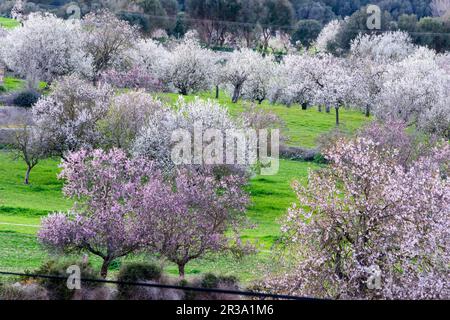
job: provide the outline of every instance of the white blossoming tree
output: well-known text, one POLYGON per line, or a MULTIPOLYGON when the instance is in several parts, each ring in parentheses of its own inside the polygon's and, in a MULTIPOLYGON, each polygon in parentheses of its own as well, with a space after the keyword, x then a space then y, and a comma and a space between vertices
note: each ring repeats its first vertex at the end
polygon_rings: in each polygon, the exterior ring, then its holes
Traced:
POLYGON ((24 1, 22 0, 16 0, 14 5, 11 11, 11 18, 12 18, 18 21, 23 22, 24 18, 25 20, 24 7, 24 1))
POLYGON ((159 77, 162 74, 164 65, 167 65, 167 58, 169 54, 166 48, 159 44, 155 41, 151 39, 146 39, 141 38, 137 42, 135 46, 124 53, 125 59, 130 64, 136 66, 145 70, 159 77))
POLYGON ((326 25, 324 27, 317 38, 315 42, 315 48, 321 52, 327 52, 329 44, 333 42, 336 38, 337 35, 340 31, 343 25, 343 21, 341 20, 332 20, 326 25))
POLYGON ((426 131, 449 137, 450 119, 450 105, 449 101, 450 91, 450 75, 442 68, 438 65, 434 51, 424 48, 419 48, 414 54, 392 66, 385 75, 383 86, 379 95, 376 111, 376 115, 380 118, 385 119, 393 118, 402 120, 426 131))
POLYGON ((58 18, 50 14, 44 14, 34 13, 29 15, 28 19, 23 22, 23 26, 14 29, 8 32, 6 36, 0 39, 0 54, 7 67, 28 80, 31 86, 36 86, 39 80, 50 82, 61 76, 69 74, 74 72, 85 75, 89 75, 90 71, 89 64, 89 59, 83 54, 82 49, 83 38, 79 22, 75 21, 66 21, 58 18))
POLYGON ((185 39, 184 41, 177 45, 169 52, 167 57, 164 61, 165 64, 162 71, 163 76, 162 77, 165 83, 172 86, 181 94, 186 95, 192 92, 196 92, 209 89, 212 87, 214 66, 214 60, 212 52, 208 49, 203 49, 195 39, 185 39))
POLYGON ((263 57, 258 53, 252 50, 248 49, 242 49, 233 52, 228 56, 226 64, 223 71, 223 77, 225 82, 232 87, 232 99, 233 103, 236 103, 240 97, 245 83, 251 76, 253 74, 260 63, 264 63, 263 57))
POLYGON ((152 116, 164 108, 162 102, 156 99, 149 94, 141 91, 130 91, 116 96, 112 99, 105 118, 101 120, 99 127, 103 137, 102 145, 106 148, 119 148, 126 151, 129 151, 136 137, 152 116))
POLYGON ((33 120, 36 126, 45 130, 48 136, 47 142, 55 153, 64 157, 67 151, 73 151, 85 148, 91 148, 97 145, 101 140, 101 135, 98 128, 98 122, 105 117, 112 92, 109 87, 105 85, 97 87, 93 86, 91 83, 71 75, 56 82, 52 85, 50 94, 40 99, 33 107, 33 120))
POLYGON ((218 130, 224 135, 226 130, 239 129, 239 125, 232 119, 227 109, 211 100, 204 101, 197 99, 192 102, 187 102, 181 97, 174 109, 170 108, 162 109, 149 118, 147 123, 141 131, 134 143, 133 148, 134 155, 144 156, 156 162, 159 166, 165 170, 171 170, 175 165, 171 157, 172 149, 176 141, 173 140, 173 133, 178 130, 187 130, 193 138, 195 128, 199 128, 202 135, 209 129, 218 130))

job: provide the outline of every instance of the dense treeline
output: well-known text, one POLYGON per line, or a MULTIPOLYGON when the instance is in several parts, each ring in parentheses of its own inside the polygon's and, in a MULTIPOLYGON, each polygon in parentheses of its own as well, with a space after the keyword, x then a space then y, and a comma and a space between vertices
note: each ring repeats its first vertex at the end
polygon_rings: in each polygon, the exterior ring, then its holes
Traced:
MULTIPOLYGON (((181 37, 188 29, 195 28, 206 45, 217 47, 233 47, 237 46, 260 47, 267 50, 269 40, 277 31, 290 35, 292 43, 309 47, 326 24, 333 20, 349 18, 336 44, 335 52, 347 52, 351 42, 360 32, 369 33, 366 24, 367 18, 366 5, 375 4, 381 8, 382 16, 382 30, 400 30, 409 32, 416 44, 428 46, 441 52, 450 49, 450 19, 442 17, 449 6, 448 1, 436 0, 286 0, 112 0, 76 1, 81 9, 80 16, 95 10, 106 8, 117 13, 120 18, 139 26, 145 32, 149 34, 162 30, 170 36, 181 37)), ((70 7, 75 2, 67 0, 35 0, 26 2, 25 8, 27 12, 42 10, 49 11, 61 17, 67 18, 75 13, 70 7)), ((8 15, 15 2, 10 0, 0 2, 0 15, 8 15)))
MULTIPOLYGON (((333 0, 289 0, 295 11, 297 20, 306 19, 320 20, 320 22, 325 23, 339 16, 343 17, 351 15, 363 6, 370 4, 374 4, 379 5, 382 10, 387 11, 396 19, 403 14, 414 14, 419 18, 433 15, 431 4, 432 0, 333 0)), ((134 3, 144 7, 149 5, 155 8, 161 7, 166 10, 168 6, 172 5, 175 3, 179 11, 185 11, 189 0, 95 0, 89 1, 81 0, 76 2, 92 7, 111 5, 122 6, 126 3, 134 3)), ((35 6, 46 7, 49 9, 56 9, 75 2, 71 0, 35 0, 28 2, 30 6, 35 6)), ((214 6, 214 4, 222 1, 197 1, 214 6)), ((9 2, 15 2, 10 0, 2 1, 2 7, 10 6, 9 2)), ((223 1, 226 2, 234 2, 232 1, 223 1)))

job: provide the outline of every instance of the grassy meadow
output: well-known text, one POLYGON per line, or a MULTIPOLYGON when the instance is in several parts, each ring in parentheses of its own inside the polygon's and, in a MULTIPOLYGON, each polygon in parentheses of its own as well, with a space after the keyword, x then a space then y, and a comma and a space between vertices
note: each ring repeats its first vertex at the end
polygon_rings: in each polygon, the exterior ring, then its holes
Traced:
POLYGON ((2 27, 6 29, 11 29, 20 25, 20 24, 21 23, 16 20, 11 19, 3 17, 0 17, 0 27, 2 27))

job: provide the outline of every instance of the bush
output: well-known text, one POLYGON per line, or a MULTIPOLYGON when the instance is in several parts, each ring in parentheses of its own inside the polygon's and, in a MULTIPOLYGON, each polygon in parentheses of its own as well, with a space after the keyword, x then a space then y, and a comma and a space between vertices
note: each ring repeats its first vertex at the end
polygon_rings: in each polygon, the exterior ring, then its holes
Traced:
MULTIPOLYGON (((90 279, 94 279, 98 278, 98 273, 93 270, 89 264, 76 262, 77 261, 59 261, 51 260, 43 264, 38 270, 33 273, 46 275, 67 277, 67 268, 72 265, 78 265, 81 270, 81 278, 90 279)), ((68 289, 66 280, 60 279, 49 279, 39 278, 38 283, 47 290, 49 299, 60 300, 69 300, 74 298, 74 295, 77 290, 72 290, 68 289)), ((86 289, 90 290, 96 288, 102 287, 103 283, 91 282, 86 282, 82 281, 81 284, 82 289, 86 289)))
MULTIPOLYGON (((220 289, 235 290, 239 290, 239 284, 237 278, 230 276, 218 276, 211 273, 206 273, 208 274, 203 275, 200 279, 194 280, 191 286, 196 287, 211 289, 220 289)), ((191 292, 186 292, 185 299, 190 300, 227 300, 238 299, 239 297, 235 295, 230 295, 222 293, 191 292)), ((185 283, 185 287, 190 285, 185 283)))
POLYGON ((2 92, 6 92, 7 91, 5 87, 2 85, 0 85, 0 94, 2 92))
POLYGON ((217 276, 211 273, 208 273, 203 276, 201 283, 202 288, 218 288, 223 285, 225 285, 231 287, 237 287, 238 279, 232 276, 217 276))
POLYGON ((13 101, 13 104, 20 107, 29 108, 35 104, 39 99, 41 95, 37 92, 33 90, 27 90, 21 92, 16 95, 13 101))
POLYGON ((0 285, 0 300, 44 300, 48 299, 46 291, 35 283, 13 283, 15 284, 0 285))
POLYGON ((310 161, 316 161, 316 160, 320 154, 317 149, 310 149, 299 147, 281 146, 280 149, 280 156, 283 158, 291 160, 310 161))
POLYGON ((10 285, 0 285, 0 300, 26 300, 26 296, 24 292, 18 288, 10 285))
MULTIPOLYGON (((133 263, 122 266, 118 275, 117 281, 122 282, 141 282, 150 280, 157 281, 161 279, 162 273, 162 269, 154 264, 142 263, 133 263)), ((137 297, 137 292, 141 289, 136 286, 131 286, 122 284, 118 284, 118 297, 121 299, 133 299, 137 297)))
POLYGON ((102 82, 109 84, 117 88, 126 89, 132 88, 135 89, 145 89, 152 92, 157 92, 162 90, 162 84, 155 75, 147 71, 137 67, 133 67, 133 68, 127 71, 108 70, 102 73, 100 77, 102 82))

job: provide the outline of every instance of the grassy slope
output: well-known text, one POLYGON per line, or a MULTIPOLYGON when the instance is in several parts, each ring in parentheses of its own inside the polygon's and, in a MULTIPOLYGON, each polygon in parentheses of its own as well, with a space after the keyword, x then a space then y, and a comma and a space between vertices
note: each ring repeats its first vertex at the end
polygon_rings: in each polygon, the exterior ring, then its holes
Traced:
MULTIPOLYGON (((4 83, 3 86, 6 90, 8 92, 13 91, 17 91, 22 89, 25 88, 26 83, 25 80, 18 79, 13 77, 9 77, 7 75, 4 79, 4 83)), ((21 23, 16 20, 3 17, 0 17, 0 27, 2 27, 8 29, 12 29, 20 25, 20 24, 21 23)), ((44 86, 42 85, 44 84, 40 83, 40 87, 44 86)))
MULTIPOLYGON (((6 89, 6 93, 11 93, 11 92, 24 90, 27 86, 27 84, 25 80, 17 78, 10 76, 4 76, 4 81, 2 86, 6 89)), ((44 82, 39 82, 39 86, 38 88, 41 93, 45 93, 45 91, 47 84, 44 82)))
MULTIPOLYGON (((286 135, 291 139, 287 143, 293 146, 314 147, 316 144, 316 139, 322 134, 335 128, 335 116, 334 111, 329 113, 323 112, 318 112, 316 108, 311 108, 307 110, 302 110, 297 106, 286 107, 280 104, 274 104, 264 101, 260 107, 274 112, 279 115, 286 125, 287 129, 286 135)), ((358 128, 368 120, 359 111, 340 109, 340 127, 351 132, 358 128)), ((219 103, 228 107, 232 114, 237 115, 244 110, 245 103, 241 103, 233 104, 228 96, 222 93, 219 99, 219 103)), ((175 94, 160 94, 161 98, 170 102, 174 102, 178 99, 179 95, 175 94)), ((210 98, 213 99, 214 95, 208 92, 199 96, 204 99, 210 98)), ((184 98, 188 101, 192 101, 195 97, 191 95, 184 98)))
MULTIPOLYGON (((31 174, 31 186, 25 186, 22 182, 25 166, 20 162, 14 161, 9 153, 0 151, 0 269, 24 270, 36 268, 47 256, 34 237, 38 228, 28 225, 38 225, 41 217, 52 211, 69 209, 71 202, 63 198, 61 191, 62 183, 56 179, 58 169, 56 160, 46 160, 39 164, 31 174), (6 223, 20 224, 25 226, 11 225, 6 223)), ((318 168, 315 164, 295 161, 281 160, 279 174, 272 176, 258 176, 252 179, 250 189, 252 204, 248 212, 250 219, 258 226, 254 229, 245 231, 242 238, 261 244, 259 254, 238 260, 229 256, 211 257, 190 263, 186 271, 188 275, 211 271, 218 273, 235 275, 244 281, 256 278, 260 275, 260 268, 268 263, 270 246, 274 243, 279 235, 279 226, 278 221, 295 198, 290 186, 292 180, 297 179, 306 182, 308 168, 318 168)), ((262 107, 272 109, 286 121, 292 139, 290 144, 298 144, 309 147, 314 146, 315 137, 335 127, 333 114, 319 113, 315 110, 303 111, 295 107, 274 106, 264 103, 262 107)), ((348 128, 356 128, 366 120, 359 112, 342 111, 342 119, 348 128)), ((234 115, 238 115, 243 108, 241 104, 231 104, 227 97, 219 99, 221 103, 228 106, 234 115)), ((177 98, 176 94, 164 94, 162 98, 174 102, 177 98)), ((167 271, 172 274, 176 274, 176 268, 168 264, 167 271)), ((94 264, 98 266, 98 259, 93 259, 94 264)), ((131 259, 144 259, 140 256, 131 259)), ((206 93, 203 98, 210 97, 206 93)), ((186 99, 194 99, 191 95, 186 99)))
POLYGON ((21 24, 17 21, 12 19, 1 17, 0 18, 0 26, 4 28, 9 29, 16 27, 21 24))
POLYGON ((4 79, 3 87, 9 92, 10 91, 16 91, 20 90, 24 88, 26 84, 24 80, 18 79, 13 77, 5 76, 4 79))

